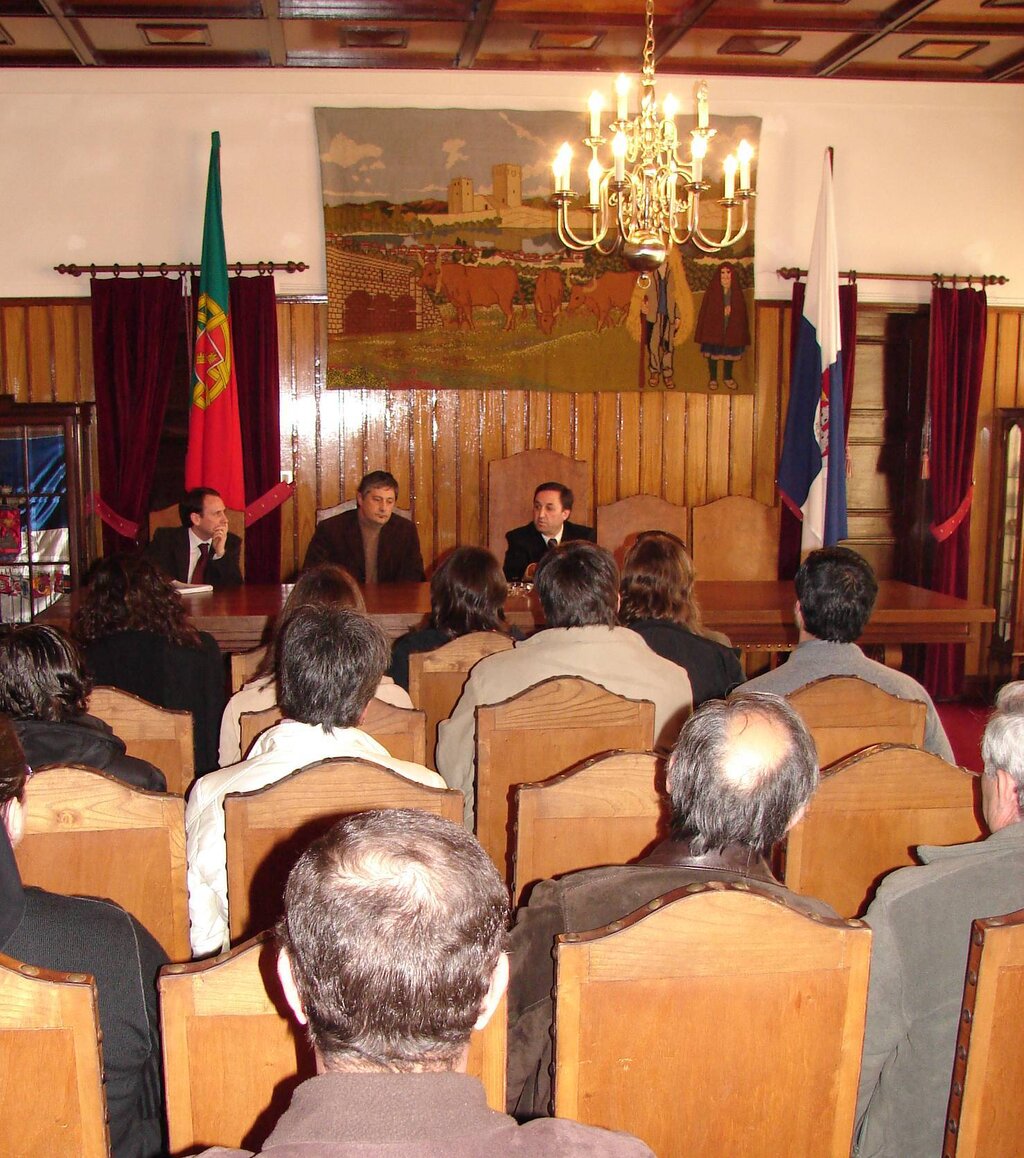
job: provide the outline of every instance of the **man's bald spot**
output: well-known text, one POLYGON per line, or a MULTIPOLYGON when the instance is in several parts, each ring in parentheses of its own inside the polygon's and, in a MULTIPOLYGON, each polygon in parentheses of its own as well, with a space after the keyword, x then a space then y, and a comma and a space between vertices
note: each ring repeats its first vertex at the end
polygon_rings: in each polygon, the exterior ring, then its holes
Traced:
POLYGON ((759 712, 751 711, 735 717, 729 722, 725 747, 726 755, 720 770, 723 779, 741 791, 752 791, 775 769, 779 768, 791 746, 791 738, 779 722, 759 712))

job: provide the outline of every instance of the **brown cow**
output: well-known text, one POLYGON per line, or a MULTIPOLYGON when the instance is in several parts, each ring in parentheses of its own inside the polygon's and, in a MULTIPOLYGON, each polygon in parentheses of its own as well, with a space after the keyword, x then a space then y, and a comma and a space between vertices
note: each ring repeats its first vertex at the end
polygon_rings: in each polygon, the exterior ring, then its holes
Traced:
POLYGON ((587 285, 577 284, 572 286, 567 309, 570 314, 575 314, 581 307, 588 310, 596 316, 598 332, 607 325, 620 324, 628 312, 637 274, 633 272, 606 272, 587 285), (614 323, 611 319, 612 311, 619 311, 621 315, 614 323))
POLYGON ((544 269, 537 276, 534 293, 534 304, 537 326, 546 336, 552 332, 557 315, 562 305, 564 292, 564 279, 560 269, 544 269))
POLYGON ((507 265, 481 266, 469 266, 458 263, 439 263, 432 258, 424 267, 419 284, 433 293, 443 295, 455 309, 456 323, 474 329, 473 312, 474 307, 498 305, 506 319, 505 330, 512 330, 514 323, 513 299, 518 289, 518 279, 515 269, 507 265))

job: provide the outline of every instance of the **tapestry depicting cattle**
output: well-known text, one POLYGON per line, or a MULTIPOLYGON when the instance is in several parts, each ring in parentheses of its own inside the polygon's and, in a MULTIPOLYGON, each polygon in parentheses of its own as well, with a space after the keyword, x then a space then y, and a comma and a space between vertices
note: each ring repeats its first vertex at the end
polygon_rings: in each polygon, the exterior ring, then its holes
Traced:
MULTIPOLYGON (((588 119, 582 100, 580 112, 444 109, 316 109, 322 179, 328 296, 328 388, 492 388, 582 391, 658 390, 740 392, 753 391, 754 229, 724 254, 705 254, 692 243, 673 249, 661 270, 642 278, 614 255, 567 250, 558 239, 552 205, 552 159, 564 140, 574 147, 573 189, 586 189, 588 119)), ((713 183, 702 207, 702 225, 708 236, 717 237, 724 220, 721 160, 744 138, 757 148, 760 122, 757 118, 711 118, 716 135, 704 179, 713 183)), ((591 213, 578 201, 571 219, 577 234, 590 233, 591 213)), ((693 120, 678 116, 679 135, 687 137, 693 120)))

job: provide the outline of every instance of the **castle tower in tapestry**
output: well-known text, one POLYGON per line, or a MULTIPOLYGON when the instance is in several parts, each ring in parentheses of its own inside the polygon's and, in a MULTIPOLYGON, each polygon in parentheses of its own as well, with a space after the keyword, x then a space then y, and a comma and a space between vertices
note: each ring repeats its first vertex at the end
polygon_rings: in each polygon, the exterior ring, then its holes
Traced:
POLYGON ((493 199, 496 208, 513 208, 521 206, 521 166, 506 163, 492 166, 492 177, 493 199))
POLYGON ((472 212, 474 208, 474 192, 472 178, 458 177, 450 181, 448 189, 448 214, 458 214, 472 212))

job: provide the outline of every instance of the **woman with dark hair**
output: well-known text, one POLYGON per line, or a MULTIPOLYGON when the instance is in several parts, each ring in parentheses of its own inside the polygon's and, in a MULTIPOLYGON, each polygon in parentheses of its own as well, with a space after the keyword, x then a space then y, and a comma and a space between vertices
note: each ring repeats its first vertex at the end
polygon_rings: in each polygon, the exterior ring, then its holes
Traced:
POLYGON ((692 562, 681 540, 668 532, 650 531, 641 534, 626 555, 620 585, 620 621, 643 637, 654 652, 686 669, 690 680, 694 709, 706 700, 725 697, 746 679, 728 638, 703 628, 699 607, 693 594, 695 576, 692 562))
POLYGON ((225 672, 223 659, 214 637, 196 630, 189 622, 183 601, 168 579, 147 559, 110 557, 97 561, 89 571, 82 599, 72 621, 72 631, 82 647, 85 663, 95 683, 119 688, 160 707, 192 712, 196 774, 201 774, 217 767, 217 734, 225 697, 225 672))
MULTIPOLYGON (((109 1118, 111 1153, 115 1158, 147 1158, 167 1152, 162 1140, 162 1091, 156 975, 168 958, 148 931, 120 907, 108 901, 58 895, 22 885, 13 850, 22 837, 24 788, 29 771, 12 722, 0 715, 0 951, 23 963, 56 971, 91 974, 97 985, 99 1022, 103 1037, 103 1075, 109 1118)), ((58 1086, 63 1075, 54 1075, 58 1086)))
MULTIPOLYGON (((365 611, 365 603, 360 588, 349 572, 339 565, 323 563, 304 571, 294 585, 274 625, 273 632, 264 657, 250 681, 229 699, 222 716, 220 728, 219 765, 223 768, 242 761, 244 755, 240 750, 240 718, 243 713, 261 711, 278 704, 276 680, 280 658, 280 639, 282 631, 301 607, 312 605, 333 605, 365 611)), ((401 708, 411 709, 413 705, 407 693, 386 675, 377 687, 374 697, 401 708)))
POLYGON ((0 712, 12 717, 14 730, 33 767, 51 763, 80 763, 107 773, 132 785, 154 791, 164 791, 167 785, 163 774, 147 761, 126 755, 125 745, 105 723, 87 714, 86 710, 91 684, 83 668, 82 658, 73 643, 57 629, 34 624, 0 626, 0 712))
POLYGON ((393 645, 390 674, 400 686, 409 688, 409 656, 414 653, 434 650, 461 636, 475 632, 495 631, 521 640, 521 634, 507 625, 504 613, 507 585, 504 574, 495 557, 483 547, 458 547, 441 563, 430 580, 431 615, 428 627, 402 635, 393 645))

